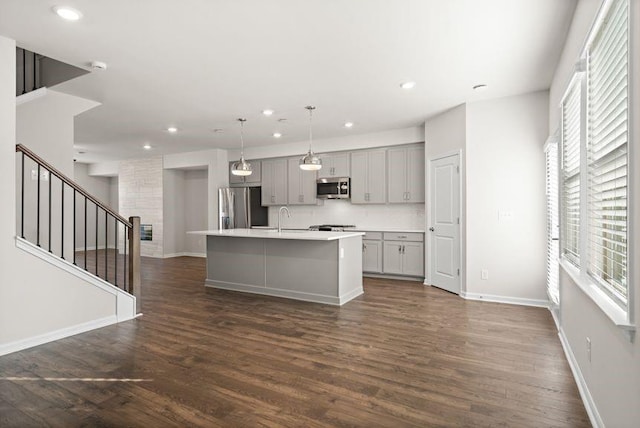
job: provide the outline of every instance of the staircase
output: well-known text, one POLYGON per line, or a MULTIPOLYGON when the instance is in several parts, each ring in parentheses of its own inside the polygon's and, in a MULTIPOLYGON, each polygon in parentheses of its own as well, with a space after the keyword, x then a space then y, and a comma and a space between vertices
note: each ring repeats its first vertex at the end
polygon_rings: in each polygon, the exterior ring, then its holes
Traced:
POLYGON ((62 268, 116 295, 124 301, 135 299, 133 313, 118 316, 118 320, 129 319, 140 312, 140 217, 126 219, 93 196, 25 146, 18 144, 16 148, 17 196, 17 246, 62 268))

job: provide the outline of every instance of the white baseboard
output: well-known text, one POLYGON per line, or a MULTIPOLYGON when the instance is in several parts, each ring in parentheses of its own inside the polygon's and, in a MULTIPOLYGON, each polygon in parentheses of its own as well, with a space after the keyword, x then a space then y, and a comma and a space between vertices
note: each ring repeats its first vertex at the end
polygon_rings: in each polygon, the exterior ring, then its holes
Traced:
POLYGON ((571 349, 571 347, 562 328, 561 327, 558 334, 567 360, 571 369, 581 397, 591 423, 593 427, 600 428, 600 427, 604 428, 605 426, 600 416, 592 396, 591 395, 576 359, 571 349))
POLYGON ((206 258, 206 253, 201 253, 183 252, 179 252, 177 253, 166 254, 162 257, 165 258, 170 258, 186 256, 189 257, 195 257, 206 258))
POLYGON ((474 293, 470 293, 465 291, 461 291, 460 296, 466 299, 471 300, 485 301, 499 303, 511 304, 527 306, 540 307, 548 308, 549 304, 547 300, 534 299, 522 298, 507 296, 501 296, 495 295, 474 293))
POLYGON ((417 281, 421 282, 425 279, 423 277, 411 276, 394 275, 384 274, 377 273, 363 272, 363 277, 386 279, 400 280, 409 281, 417 281))
POLYGON ((71 326, 28 338, 0 345, 0 356, 19 351, 46 343, 58 340, 75 335, 99 328, 114 324, 118 322, 116 315, 112 315, 107 317, 102 318, 71 326))

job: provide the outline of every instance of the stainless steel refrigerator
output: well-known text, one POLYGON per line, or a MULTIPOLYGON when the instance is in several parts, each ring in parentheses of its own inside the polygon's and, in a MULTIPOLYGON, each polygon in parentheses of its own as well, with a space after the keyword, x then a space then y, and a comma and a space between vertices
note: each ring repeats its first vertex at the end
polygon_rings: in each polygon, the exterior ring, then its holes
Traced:
POLYGON ((242 188, 220 188, 218 196, 219 218, 218 229, 250 228, 253 226, 268 226, 268 208, 261 205, 261 187, 244 187, 242 188))

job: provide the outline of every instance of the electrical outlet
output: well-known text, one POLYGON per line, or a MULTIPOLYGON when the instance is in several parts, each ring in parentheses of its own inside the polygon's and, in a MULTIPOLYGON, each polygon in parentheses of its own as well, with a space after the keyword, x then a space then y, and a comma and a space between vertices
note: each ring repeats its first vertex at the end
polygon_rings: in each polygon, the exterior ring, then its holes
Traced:
POLYGON ((489 278, 489 273, 488 269, 482 269, 481 272, 481 279, 484 280, 488 280, 489 278))
POLYGON ((591 361, 591 349, 592 349, 591 345, 591 341, 589 337, 587 337, 586 340, 586 344, 587 358, 590 363, 591 361))

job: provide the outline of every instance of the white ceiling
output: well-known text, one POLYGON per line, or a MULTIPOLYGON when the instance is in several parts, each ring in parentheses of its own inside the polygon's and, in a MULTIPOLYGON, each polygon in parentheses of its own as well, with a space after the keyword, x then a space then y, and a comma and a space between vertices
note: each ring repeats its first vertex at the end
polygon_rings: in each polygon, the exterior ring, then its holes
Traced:
POLYGON ((302 141, 308 137, 306 104, 318 106, 314 116, 314 139, 416 126, 430 116, 467 101, 506 96, 549 88, 575 6, 575 0, 126 0, 0 0, 0 34, 15 39, 19 46, 83 68, 93 59, 108 63, 107 71, 97 71, 57 86, 57 90, 102 102, 100 106, 76 118, 76 145, 88 153, 77 157, 81 162, 147 156, 141 145, 151 143, 154 154, 220 148, 235 148, 239 145, 237 117, 246 117, 246 145, 253 146, 302 141), (72 6, 84 13, 83 19, 74 23, 60 19, 50 10, 55 4, 72 6), (418 86, 409 91, 398 88, 401 82, 414 79, 418 86), (472 86, 483 82, 489 86, 485 92, 473 93, 472 86), (260 112, 269 107, 277 112, 268 118, 260 112), (172 124, 181 130, 173 135, 164 130, 172 124), (277 140, 270 136, 275 130, 285 134, 277 140), (343 127, 345 120, 356 123, 350 130, 343 127))

